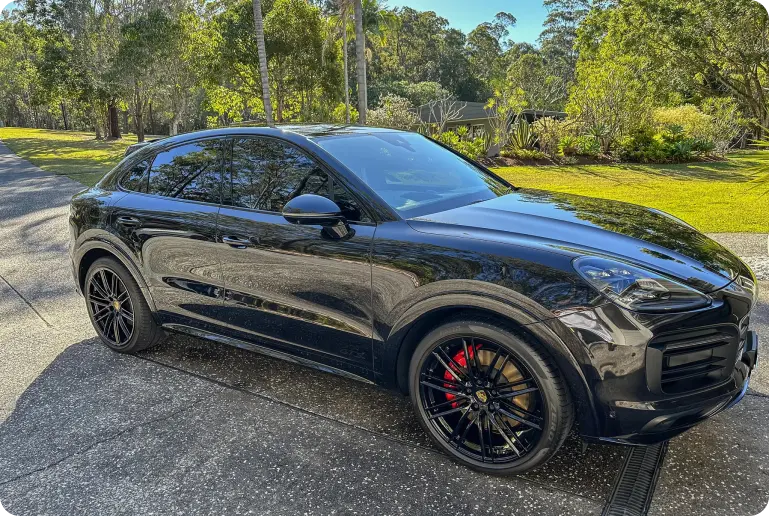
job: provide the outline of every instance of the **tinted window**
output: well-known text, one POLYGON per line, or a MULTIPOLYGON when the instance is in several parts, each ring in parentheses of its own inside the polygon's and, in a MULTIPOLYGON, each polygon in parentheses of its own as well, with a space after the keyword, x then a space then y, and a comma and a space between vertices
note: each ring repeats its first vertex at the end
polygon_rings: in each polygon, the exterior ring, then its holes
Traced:
POLYGON ((466 160, 419 134, 396 132, 375 132, 367 134, 352 134, 318 138, 316 142, 344 164, 381 196, 390 206, 404 216, 411 217, 437 212, 507 194, 511 190, 506 184, 466 160))
POLYGON ((146 173, 149 166, 149 160, 143 160, 129 168, 128 172, 122 177, 121 186, 126 189, 132 191, 146 193, 147 185, 147 178, 146 173))
POLYGON ((234 142, 232 158, 231 191, 230 203, 235 206, 252 209, 280 212, 288 201, 297 196, 310 193, 332 198, 331 178, 322 170, 314 160, 292 145, 271 138, 246 138, 234 142))
POLYGON ((149 182, 148 193, 158 195, 219 204, 221 183, 220 178, 220 166, 221 162, 219 152, 220 140, 207 140, 173 148, 158 154, 152 164, 149 175, 149 182))

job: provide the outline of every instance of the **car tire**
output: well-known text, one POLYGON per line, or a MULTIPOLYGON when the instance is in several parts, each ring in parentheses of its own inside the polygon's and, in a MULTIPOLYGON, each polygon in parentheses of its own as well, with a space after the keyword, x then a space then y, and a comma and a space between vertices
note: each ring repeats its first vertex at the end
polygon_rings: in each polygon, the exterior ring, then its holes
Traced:
POLYGON ((455 460, 477 471, 499 475, 520 474, 542 465, 556 453, 566 438, 573 424, 574 412, 569 390, 551 357, 541 344, 510 326, 494 321, 463 319, 445 323, 426 334, 412 356, 409 372, 410 396, 421 425, 439 447, 455 460), (497 374, 493 384, 481 377, 497 374), (463 340, 462 348, 456 348, 458 339, 463 340), (483 358, 495 368, 482 364, 483 358), (524 424, 511 416, 529 421, 524 424), (509 370, 511 362, 517 371, 509 370), (528 392, 511 398, 517 392, 528 392), (507 381, 508 376, 517 381, 507 381), (469 355, 470 360, 461 361, 469 355))
POLYGON ((158 344, 166 335, 155 321, 145 298, 134 277, 122 263, 111 257, 103 257, 96 260, 90 267, 86 275, 83 292, 91 322, 102 341, 113 350, 123 353, 134 353, 158 344))

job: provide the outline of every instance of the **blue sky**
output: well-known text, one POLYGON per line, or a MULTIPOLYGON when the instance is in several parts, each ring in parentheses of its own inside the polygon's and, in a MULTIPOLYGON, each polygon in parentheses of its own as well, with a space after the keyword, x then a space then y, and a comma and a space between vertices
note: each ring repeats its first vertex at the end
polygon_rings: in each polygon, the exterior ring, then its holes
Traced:
POLYGON ((386 5, 390 7, 408 6, 420 11, 434 11, 439 15, 449 20, 451 26, 468 33, 479 24, 485 21, 491 21, 498 12, 503 11, 513 14, 517 19, 517 26, 511 30, 510 37, 516 42, 527 42, 534 43, 540 34, 547 12, 540 0, 476 0, 472 2, 465 0, 387 0, 386 5))
MULTIPOLYGON (((470 3, 466 0, 387 0, 386 5, 390 7, 408 6, 421 11, 434 11, 439 15, 449 20, 451 26, 468 33, 479 24, 485 21, 491 21, 496 14, 501 11, 509 12, 517 18, 518 22, 516 27, 511 30, 511 38, 516 42, 527 42, 534 43, 542 30, 542 25, 547 13, 540 0, 476 0, 471 8, 467 5, 470 3)), ((10 3, 6 0, 0 0, 0 10, 10 3)))

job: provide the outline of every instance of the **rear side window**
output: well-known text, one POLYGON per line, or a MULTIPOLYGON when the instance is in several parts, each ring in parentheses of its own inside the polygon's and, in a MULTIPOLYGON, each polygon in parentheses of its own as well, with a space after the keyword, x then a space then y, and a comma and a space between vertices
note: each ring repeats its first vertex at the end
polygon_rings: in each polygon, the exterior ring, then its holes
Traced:
POLYGON ((146 193, 147 189, 147 173, 149 166, 149 160, 143 160, 130 167, 127 173, 123 177, 120 183, 124 189, 136 192, 146 193))
POLYGON ((219 203, 221 195, 221 140, 206 140, 176 147, 160 153, 156 156, 149 171, 148 188, 147 193, 157 195, 211 203, 219 203))

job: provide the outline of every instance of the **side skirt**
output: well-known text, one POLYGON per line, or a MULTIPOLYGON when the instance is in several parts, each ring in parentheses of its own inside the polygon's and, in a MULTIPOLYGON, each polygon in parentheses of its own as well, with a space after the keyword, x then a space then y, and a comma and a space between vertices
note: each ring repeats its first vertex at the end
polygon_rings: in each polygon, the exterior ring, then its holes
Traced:
POLYGON ((200 329, 180 324, 172 323, 168 323, 161 326, 166 330, 181 333, 251 351, 264 355, 290 362, 325 372, 345 377, 354 380, 370 384, 375 384, 370 380, 343 370, 308 359, 292 355, 263 346, 200 329))

